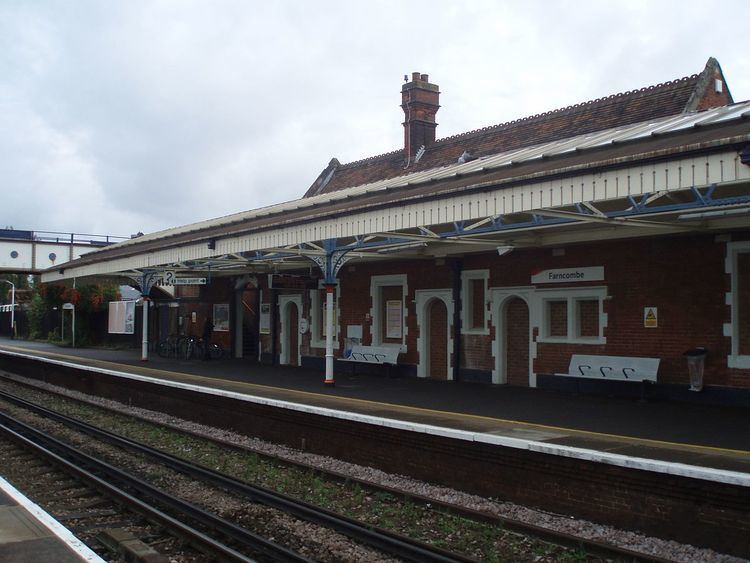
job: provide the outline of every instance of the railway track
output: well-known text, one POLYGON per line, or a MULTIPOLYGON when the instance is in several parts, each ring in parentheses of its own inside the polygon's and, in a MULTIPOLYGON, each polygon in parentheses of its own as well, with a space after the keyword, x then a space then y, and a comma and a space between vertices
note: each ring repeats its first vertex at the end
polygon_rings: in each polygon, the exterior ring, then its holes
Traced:
MULTIPOLYGON (((259 503, 313 523, 328 527, 391 556, 408 561, 463 562, 474 560, 458 554, 454 554, 383 530, 370 528, 357 521, 259 487, 255 487, 143 445, 41 407, 5 393, 0 393, 2 399, 28 410, 109 443, 156 460, 162 465, 244 497, 250 502, 259 503)), ((218 553, 222 559, 247 560, 246 551, 253 556, 261 555, 276 561, 308 561, 309 559, 180 499, 101 460, 97 459, 39 431, 14 417, 0 412, 0 428, 26 447, 45 452, 53 460, 73 470, 73 466, 88 468, 89 478, 97 478, 100 485, 105 480, 118 483, 121 490, 132 491, 127 502, 132 503, 141 498, 166 507, 179 515, 172 520, 195 522, 212 533, 232 540, 232 547, 214 541, 209 552, 218 553)))
MULTIPOLYGON (((423 497, 407 494, 387 488, 378 487, 363 481, 361 485, 372 491, 381 490, 407 498, 409 502, 430 503, 437 509, 455 514, 461 517, 502 527, 508 530, 574 549, 588 557, 622 561, 666 561, 661 558, 646 556, 608 544, 587 540, 520 522, 458 507, 423 497)), ((256 502, 260 502, 282 509, 294 500, 267 490, 259 490, 248 485, 162 452, 153 451, 148 447, 120 437, 15 397, 2 393, 2 398, 47 417, 107 441, 157 458, 174 469, 192 474, 214 484, 244 495, 256 502)), ((336 521, 339 516, 329 513, 324 519, 330 519, 336 529, 360 541, 368 543, 386 551, 382 538, 368 539, 365 532, 370 528, 357 523, 336 521)), ((396 550, 390 552, 404 559, 417 560, 441 560, 431 553, 418 551, 415 555, 405 551, 400 543, 406 539, 386 532, 384 537, 395 536, 398 543, 396 550)), ((304 503, 304 508, 294 508, 296 516, 316 521, 321 517, 312 515, 320 510, 304 503)), ((327 473, 326 477, 335 481, 353 480, 349 477, 334 473, 327 473)), ((458 560, 467 558, 438 552, 438 557, 454 558, 458 560)), ((93 406, 86 401, 66 397, 66 399, 93 406)), ((221 442, 222 447, 238 448, 238 446, 221 442)), ((192 433, 170 427, 170 430, 192 435, 192 433)), ((302 464, 281 460, 284 464, 298 466, 302 464)), ((99 409, 109 410, 101 405, 94 405, 99 409)), ((123 412, 112 410, 119 416, 123 416, 123 412)), ((203 440, 209 440, 203 435, 197 435, 203 440)), ((316 473, 326 473, 316 468, 316 473)), ((34 385, 27 386, 39 391, 34 385)), ((148 424, 156 424, 147 419, 148 424)))
MULTIPOLYGON (((103 551, 117 552, 122 539, 128 539, 118 531, 127 530, 127 535, 140 541, 144 547, 140 550, 142 555, 154 550, 153 545, 162 545, 174 539, 187 543, 200 553, 224 560, 247 562, 253 559, 218 541, 128 492, 145 486, 136 479, 35 430, 29 426, 0 412, 0 429, 2 436, 5 465, 20 462, 34 468, 36 472, 15 475, 15 481, 48 509, 63 523, 69 525, 73 533, 101 555, 103 551), (71 500, 83 501, 71 506, 71 500), (44 480, 34 479, 43 476, 44 480)), ((287 561, 306 561, 291 553, 287 561)), ((267 551, 276 551, 279 546, 264 546, 267 551)), ((185 555, 179 543, 175 550, 181 555, 185 555)), ((161 555, 172 555, 169 550, 162 549, 161 555)))

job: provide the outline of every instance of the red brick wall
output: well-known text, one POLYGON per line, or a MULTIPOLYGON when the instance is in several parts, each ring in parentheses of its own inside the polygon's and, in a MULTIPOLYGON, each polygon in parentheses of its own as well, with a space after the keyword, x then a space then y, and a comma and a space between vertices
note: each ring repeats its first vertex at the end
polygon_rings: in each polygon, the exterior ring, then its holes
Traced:
POLYGON ((737 255, 737 263, 738 289, 737 294, 738 312, 739 354, 750 354, 750 253, 741 253, 737 255))
POLYGON ((545 301, 545 306, 547 309, 547 313, 549 320, 548 325, 548 336, 553 337, 566 337, 568 330, 568 308, 567 301, 563 300, 545 301))
POLYGON ((599 312, 599 305, 598 300, 579 300, 576 304, 579 334, 582 337, 599 337, 599 325, 600 321, 599 312))
POLYGON ((482 279, 472 279, 467 282, 471 284, 471 295, 472 301, 470 304, 466 304, 467 307, 471 306, 471 326, 468 328, 477 329, 484 329, 485 309, 484 280, 482 279))
MULTIPOLYGON (((341 334, 346 335, 347 325, 363 325, 363 344, 368 345, 372 344, 370 337, 370 329, 372 322, 369 314, 372 306, 370 295, 371 276, 380 275, 392 275, 407 274, 408 293, 406 299, 407 316, 405 324, 407 332, 406 340, 408 352, 399 356, 399 363, 415 365, 419 362, 416 341, 419 334, 416 318, 415 289, 437 289, 450 288, 452 284, 452 270, 449 262, 438 266, 433 258, 424 260, 396 261, 386 263, 349 265, 339 272, 339 280, 341 287, 340 325, 341 334)), ((344 342, 341 338, 339 354, 343 349, 344 342)), ((381 314, 383 325, 385 320, 384 310, 381 314)), ((401 292, 396 298, 403 299, 401 292)))
MULTIPOLYGON (((490 269, 489 288, 529 286, 532 273, 545 269, 596 266, 604 266, 605 280, 600 282, 538 285, 556 289, 606 286, 609 298, 602 303, 608 324, 603 330, 604 344, 537 343, 534 372, 551 373, 567 371, 571 354, 597 354, 652 357, 660 358, 659 383, 688 384, 684 350, 703 345, 709 350, 705 380, 707 384, 750 387, 750 370, 729 370, 725 359, 730 352, 730 338, 723 336, 723 324, 730 322, 730 309, 725 302, 725 295, 730 289, 730 278, 725 272, 726 243, 715 241, 714 235, 688 236, 657 237, 566 246, 564 253, 553 253, 551 248, 520 249, 501 257, 491 253, 467 255, 463 258, 463 270, 490 269), (644 307, 658 307, 658 328, 645 328, 643 321, 644 307)), ((399 363, 415 365, 419 362, 416 344, 419 328, 416 323, 415 291, 421 289, 447 289, 453 286, 453 272, 450 259, 442 263, 431 259, 348 265, 340 273, 340 335, 345 336, 348 325, 363 325, 364 344, 370 344, 370 285, 372 275, 406 274, 408 286, 406 301, 407 353, 400 355, 399 363)), ((461 368, 493 370, 492 341, 494 335, 461 335, 461 368)), ((580 327, 583 337, 597 333, 598 312, 593 304, 581 303, 580 327)), ((401 300, 400 288, 387 289, 382 302, 392 298, 401 300)), ((305 316, 309 310, 308 296, 305 290, 305 316)), ((264 300, 270 297, 264 290, 264 300)))
POLYGON ((429 310, 429 316, 430 334, 428 346, 430 358, 429 361, 429 377, 444 380, 448 378, 447 368, 448 348, 447 350, 448 326, 448 318, 447 309, 443 301, 439 299, 434 299, 430 305, 429 310))

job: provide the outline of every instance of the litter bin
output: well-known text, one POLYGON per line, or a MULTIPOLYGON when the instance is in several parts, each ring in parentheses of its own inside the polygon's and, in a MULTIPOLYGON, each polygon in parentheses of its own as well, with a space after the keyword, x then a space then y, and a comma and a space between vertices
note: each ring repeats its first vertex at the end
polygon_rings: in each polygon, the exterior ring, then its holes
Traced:
POLYGON ((703 378, 705 362, 707 351, 704 347, 697 347, 687 351, 683 354, 687 360, 690 385, 689 390, 698 392, 703 390, 703 378))

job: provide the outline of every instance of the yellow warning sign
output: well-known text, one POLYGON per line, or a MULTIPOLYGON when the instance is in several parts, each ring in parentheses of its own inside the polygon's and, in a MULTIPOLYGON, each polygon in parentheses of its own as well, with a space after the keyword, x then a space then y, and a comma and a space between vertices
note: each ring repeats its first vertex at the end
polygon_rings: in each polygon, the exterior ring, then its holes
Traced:
POLYGON ((644 307, 644 328, 658 328, 658 311, 656 307, 644 307))

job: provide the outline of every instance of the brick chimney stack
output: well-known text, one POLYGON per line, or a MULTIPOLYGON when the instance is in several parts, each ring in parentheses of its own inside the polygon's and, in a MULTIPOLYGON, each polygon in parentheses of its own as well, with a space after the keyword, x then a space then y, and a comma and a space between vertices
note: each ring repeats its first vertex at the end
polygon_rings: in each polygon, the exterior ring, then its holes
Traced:
POLYGON ((410 82, 405 83, 402 87, 402 107, 405 113, 404 130, 404 145, 407 157, 411 162, 422 145, 428 147, 435 141, 437 124, 434 119, 439 107, 439 89, 437 85, 429 83, 429 75, 413 72, 410 82))

